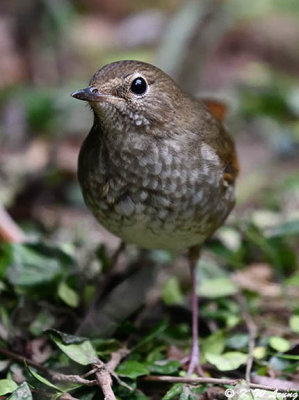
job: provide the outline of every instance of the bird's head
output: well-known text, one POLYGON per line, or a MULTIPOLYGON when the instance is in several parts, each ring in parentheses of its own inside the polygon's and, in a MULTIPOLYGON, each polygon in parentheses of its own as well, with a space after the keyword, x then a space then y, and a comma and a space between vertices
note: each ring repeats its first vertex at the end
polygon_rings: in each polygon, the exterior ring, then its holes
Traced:
POLYGON ((160 124, 175 124, 176 115, 180 109, 180 103, 185 97, 172 79, 161 70, 149 64, 137 61, 120 61, 106 65, 96 72, 87 88, 78 90, 72 93, 73 97, 80 100, 88 101, 97 117, 103 126, 114 127, 119 127, 120 130, 129 129, 133 126, 145 129, 153 133, 158 129, 160 124))

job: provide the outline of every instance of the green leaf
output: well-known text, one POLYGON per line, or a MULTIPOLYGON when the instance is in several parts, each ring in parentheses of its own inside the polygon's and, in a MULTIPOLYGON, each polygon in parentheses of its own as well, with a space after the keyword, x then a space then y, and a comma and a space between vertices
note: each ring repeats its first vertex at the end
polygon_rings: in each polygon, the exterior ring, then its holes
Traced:
POLYGON ((292 315, 290 318, 290 327, 292 331, 292 332, 297 333, 299 333, 299 315, 292 315))
POLYGON ((58 387, 53 384, 45 378, 40 375, 28 366, 27 367, 27 368, 33 377, 40 382, 45 385, 55 390, 56 391, 63 393, 63 391, 58 387))
POLYGON ((165 282, 162 291, 162 296, 164 303, 168 305, 175 304, 181 304, 183 301, 183 296, 180 287, 178 278, 174 276, 172 276, 165 282))
POLYGON ((138 390, 139 391, 135 391, 134 396, 135 397, 131 400, 150 400, 148 396, 145 395, 145 394, 138 390))
POLYGON ((294 360, 299 361, 299 355, 287 354, 276 354, 276 357, 279 358, 289 360, 294 360))
POLYGON ((231 348, 239 350, 247 346, 249 337, 248 334, 234 334, 226 340, 226 345, 231 348))
POLYGON ((207 353, 205 356, 208 362, 216 366, 218 370, 223 371, 227 371, 234 370, 240 367, 240 365, 245 364, 247 360, 248 356, 246 354, 239 352, 228 352, 221 355, 207 353))
POLYGON ((79 303, 79 297, 77 293, 70 287, 68 286, 66 282, 63 281, 59 284, 58 289, 58 295, 65 303, 71 307, 77 307, 79 303))
POLYGON ((59 249, 52 248, 39 244, 29 244, 23 245, 14 243, 5 248, 9 254, 10 264, 6 272, 7 278, 12 285, 17 285, 25 287, 30 287, 43 284, 44 285, 53 281, 63 274, 65 268, 70 268, 73 263, 69 256, 68 256, 59 249))
POLYGON ((104 355, 106 355, 116 351, 120 348, 120 342, 114 338, 106 339, 98 338, 92 340, 92 343, 97 352, 97 354, 104 355))
POLYGON ((117 369, 116 373, 121 376, 126 377, 133 379, 135 379, 140 376, 144 375, 148 375, 150 372, 146 365, 134 360, 131 360, 121 363, 117 369))
POLYGON ((223 331, 222 330, 218 330, 217 332, 213 334, 202 340, 201 350, 204 357, 207 353, 212 354, 220 354, 224 351, 225 345, 225 336, 223 331))
POLYGON ((188 385, 184 385, 182 389, 182 392, 179 398, 179 400, 198 400, 198 394, 201 394, 203 391, 205 387, 204 386, 196 387, 192 387, 188 385))
POLYGON ((9 248, 10 249, 11 244, 7 244, 1 245, 0 251, 1 249, 0 266, 0 279, 3 279, 6 273, 6 271, 9 265, 11 260, 10 252, 9 248))
POLYGON ((73 335, 68 334, 60 331, 56 329, 47 329, 43 332, 50 336, 54 341, 53 336, 56 337, 60 338, 63 344, 77 344, 85 342, 87 340, 89 340, 85 337, 84 337, 73 335))
POLYGON ((71 359, 76 362, 82 365, 87 365, 95 363, 99 360, 98 359, 96 352, 93 347, 90 341, 86 340, 79 344, 73 344, 65 345, 59 336, 51 334, 50 337, 56 344, 60 349, 62 351, 71 359))
POLYGON ((287 340, 283 338, 276 336, 272 336, 271 338, 270 336, 269 342, 270 346, 275 350, 279 352, 285 352, 289 350, 290 348, 290 342, 287 340))
POLYGON ((248 384, 245 380, 241 380, 236 386, 228 389, 225 393, 227 398, 230 399, 230 398, 234 400, 255 400, 255 397, 254 397, 250 388, 248 384))
POLYGON ((172 386, 164 396, 161 400, 170 400, 174 398, 181 400, 198 400, 198 395, 204 392, 205 388, 205 384, 198 387, 193 387, 185 384, 179 383, 177 383, 172 386))
POLYGON ((33 400, 33 398, 27 382, 24 382, 15 390, 7 400, 33 400))
POLYGON ((257 346, 259 347, 255 347, 253 353, 254 358, 255 358, 259 360, 263 359, 265 357, 266 353, 266 348, 261 346, 257 346))
POLYGON ((153 327, 153 328, 148 335, 137 343, 135 347, 131 350, 131 353, 136 351, 136 350, 141 348, 148 344, 148 343, 152 343, 153 340, 158 337, 161 336, 162 333, 164 333, 168 326, 168 323, 165 321, 161 321, 160 323, 153 327))
POLYGON ((163 397, 162 400, 169 400, 173 399, 173 398, 178 396, 182 393, 184 384, 180 383, 177 383, 172 386, 163 397))
POLYGON ((155 361, 154 363, 147 363, 147 366, 151 373, 155 373, 163 375, 167 375, 172 374, 178 371, 178 370, 181 366, 180 362, 179 362, 175 360, 163 360, 159 361, 155 361))
POLYGON ((16 390, 18 386, 13 380, 9 379, 4 379, 0 380, 0 396, 3 396, 9 393, 11 393, 16 390))
POLYGON ((235 327, 240 321, 241 320, 240 316, 235 315, 231 314, 233 315, 228 315, 226 319, 226 327, 231 328, 235 327))
POLYGON ((296 220, 290 221, 289 221, 278 226, 271 230, 269 237, 277 237, 292 236, 299 235, 299 219, 296 220))
POLYGON ((288 360, 284 359, 282 359, 278 356, 280 355, 278 353, 277 356, 272 356, 268 362, 268 367, 272 368, 273 370, 282 371, 289 367, 290 364, 288 360))
POLYGON ((215 298, 227 296, 237 293, 238 289, 237 287, 230 279, 226 278, 217 278, 213 279, 205 279, 200 286, 197 291, 198 295, 203 296, 209 298, 215 298))

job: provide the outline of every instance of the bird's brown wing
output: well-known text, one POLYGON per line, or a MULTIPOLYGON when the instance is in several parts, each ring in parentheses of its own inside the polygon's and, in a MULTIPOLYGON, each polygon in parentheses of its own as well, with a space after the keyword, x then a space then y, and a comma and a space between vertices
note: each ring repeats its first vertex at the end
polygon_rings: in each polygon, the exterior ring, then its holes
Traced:
POLYGON ((239 171, 239 164, 236 151, 234 142, 230 136, 226 131, 223 126, 221 130, 221 135, 224 140, 223 146, 221 150, 219 148, 219 152, 221 152, 221 158, 223 162, 224 168, 223 177, 224 181, 230 184, 234 183, 238 175, 239 171))
POLYGON ((219 130, 219 134, 217 138, 217 143, 215 147, 218 155, 222 161, 224 168, 223 172, 223 176, 224 182, 229 184, 233 184, 238 176, 239 170, 239 165, 236 151, 235 147, 234 142, 222 124, 227 112, 227 105, 222 102, 218 100, 207 98, 201 98, 200 100, 206 107, 210 113, 218 120, 219 124, 218 128, 219 130))

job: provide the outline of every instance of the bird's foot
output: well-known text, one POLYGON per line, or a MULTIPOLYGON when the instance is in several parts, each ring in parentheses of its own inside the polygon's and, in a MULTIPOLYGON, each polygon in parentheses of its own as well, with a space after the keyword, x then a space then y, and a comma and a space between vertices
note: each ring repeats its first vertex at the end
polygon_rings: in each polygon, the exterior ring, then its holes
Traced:
POLYGON ((196 359, 191 356, 190 355, 189 365, 187 373, 187 376, 190 376, 195 373, 199 376, 201 377, 205 377, 206 376, 200 364, 200 363, 199 359, 196 359))
POLYGON ((195 373, 199 376, 204 377, 206 376, 201 366, 200 361, 198 344, 196 342, 192 348, 189 356, 181 360, 182 365, 183 364, 188 364, 187 376, 190 376, 195 373))

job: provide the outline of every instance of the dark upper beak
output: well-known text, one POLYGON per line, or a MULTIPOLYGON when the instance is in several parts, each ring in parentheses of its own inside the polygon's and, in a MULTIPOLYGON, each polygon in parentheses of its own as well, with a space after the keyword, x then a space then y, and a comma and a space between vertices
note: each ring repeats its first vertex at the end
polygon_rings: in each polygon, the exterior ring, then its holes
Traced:
POLYGON ((105 95, 100 93, 97 88, 93 87, 87 87, 89 88, 81 89, 77 90, 72 93, 71 92, 71 96, 77 99, 85 101, 98 102, 103 101, 108 97, 105 95))

